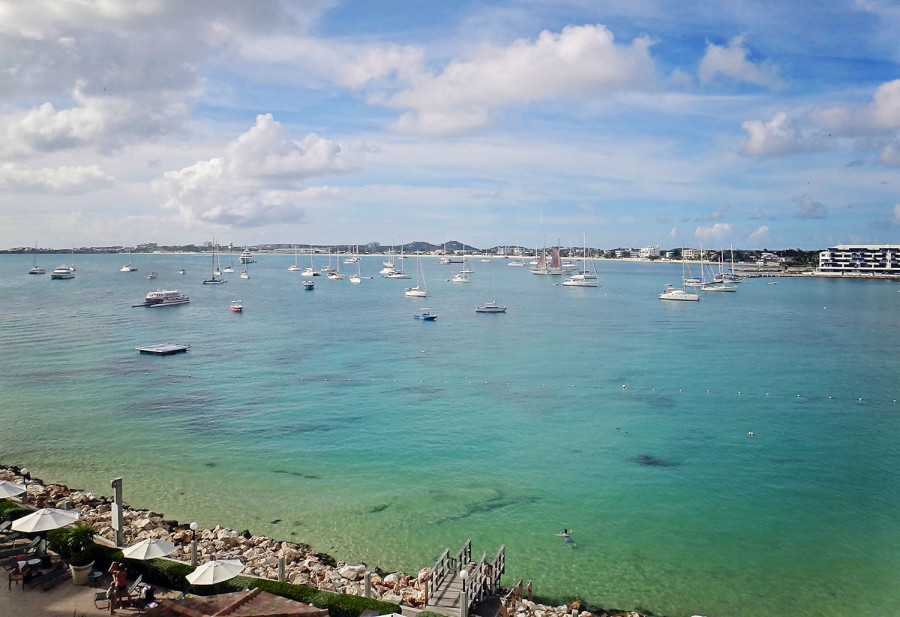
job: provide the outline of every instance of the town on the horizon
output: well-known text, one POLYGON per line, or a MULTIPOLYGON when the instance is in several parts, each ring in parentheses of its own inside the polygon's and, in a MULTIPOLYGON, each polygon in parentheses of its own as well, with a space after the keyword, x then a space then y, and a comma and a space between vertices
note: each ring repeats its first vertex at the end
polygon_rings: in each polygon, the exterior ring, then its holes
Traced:
POLYGON ((559 246, 535 248, 505 245, 482 249, 456 241, 450 241, 439 245, 419 241, 400 245, 387 246, 374 241, 364 245, 263 244, 238 246, 231 243, 222 246, 209 241, 199 244, 166 246, 151 242, 141 243, 134 247, 114 246, 47 249, 36 247, 22 247, 0 250, 0 254, 107 254, 130 253, 146 254, 187 253, 204 253, 222 250, 261 254, 342 254, 369 255, 470 256, 505 258, 533 258, 550 249, 569 259, 610 259, 628 261, 726 261, 733 264, 751 264, 759 268, 790 269, 828 275, 874 275, 892 278, 900 277, 900 244, 867 245, 863 244, 839 245, 820 250, 806 251, 799 249, 770 250, 724 249, 715 250, 681 247, 662 250, 658 245, 639 248, 617 248, 611 249, 559 246))

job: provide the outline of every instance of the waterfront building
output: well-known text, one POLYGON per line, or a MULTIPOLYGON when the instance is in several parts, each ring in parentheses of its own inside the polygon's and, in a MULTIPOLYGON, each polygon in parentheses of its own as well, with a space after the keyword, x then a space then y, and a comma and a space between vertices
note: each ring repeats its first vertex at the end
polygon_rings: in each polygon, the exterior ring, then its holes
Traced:
POLYGON ((819 265, 817 271, 821 274, 846 274, 895 275, 900 276, 900 245, 838 245, 819 252, 819 265))
POLYGON ((654 246, 642 247, 640 250, 640 259, 649 259, 658 258, 661 256, 661 252, 659 246, 658 245, 654 246))

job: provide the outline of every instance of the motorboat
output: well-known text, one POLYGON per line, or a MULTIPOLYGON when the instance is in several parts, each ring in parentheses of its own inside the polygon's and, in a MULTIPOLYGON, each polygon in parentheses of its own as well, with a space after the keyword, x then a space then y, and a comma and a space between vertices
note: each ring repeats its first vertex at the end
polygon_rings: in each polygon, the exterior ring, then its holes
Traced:
POLYGON ((61 265, 54 269, 51 273, 50 279, 58 280, 73 279, 75 276, 73 272, 68 265, 61 265))
POLYGON ((242 302, 241 300, 233 300, 230 305, 230 310, 233 312, 238 312, 238 313, 243 311, 243 307, 242 302))
POLYGON ((327 278, 331 280, 342 280, 345 278, 344 274, 336 271, 332 271, 327 273, 327 278))
POLYGON ((135 307, 159 307, 183 304, 190 302, 189 297, 176 290, 158 290, 147 293, 143 304, 133 305, 135 307))
POLYGON ((403 272, 395 270, 391 272, 383 275, 383 278, 396 279, 411 279, 410 275, 403 272))
POLYGON ((437 319, 437 315, 431 313, 429 308, 422 308, 420 314, 415 314, 413 318, 425 321, 433 321, 437 319))
POLYGON ((447 257, 441 257, 439 260, 439 264, 444 265, 463 263, 462 259, 447 257))
POLYGON ((706 292, 736 292, 738 288, 733 285, 727 285, 723 282, 724 283, 717 283, 708 283, 701 286, 701 291, 706 292))
POLYGON ((155 271, 151 271, 148 275, 148 279, 154 279, 158 278, 158 273, 155 271))
POLYGON ((507 306, 499 306, 496 300, 492 300, 494 301, 486 302, 482 305, 476 305, 475 310, 478 313, 505 313, 507 309, 507 306))
POLYGON ((314 288, 315 282, 312 280, 304 280, 302 283, 305 290, 313 290, 314 288))
POLYGON ((308 277, 315 276, 320 276, 320 272, 316 271, 311 267, 307 267, 301 272, 302 276, 308 277))
POLYGON ((689 293, 682 288, 675 287, 671 285, 667 285, 665 291, 658 296, 661 300, 684 301, 699 301, 700 297, 699 294, 693 293, 689 293))
POLYGON ((253 260, 252 255, 249 249, 245 249, 241 254, 239 258, 240 262, 244 264, 255 263, 255 260, 253 260))

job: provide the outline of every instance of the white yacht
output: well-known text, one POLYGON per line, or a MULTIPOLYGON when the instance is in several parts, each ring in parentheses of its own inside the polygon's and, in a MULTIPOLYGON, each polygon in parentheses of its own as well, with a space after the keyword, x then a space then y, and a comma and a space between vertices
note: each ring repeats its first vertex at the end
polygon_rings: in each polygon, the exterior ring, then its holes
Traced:
POLYGON ((241 254, 239 259, 241 263, 246 264, 251 263, 255 263, 255 260, 253 260, 252 255, 249 249, 245 249, 241 254))
POLYGON ((189 297, 176 290, 157 290, 147 294, 143 303, 133 306, 158 307, 185 304, 189 302, 189 297))
POLYGON ((475 310, 478 313, 505 313, 508 306, 499 306, 495 300, 488 302, 486 302, 482 305, 476 305, 475 310))
POLYGON ((68 265, 62 265, 55 268, 51 273, 51 277, 49 278, 56 280, 72 279, 76 276, 74 274, 68 265))
POLYGON ((699 301, 700 298, 699 294, 686 292, 683 288, 677 288, 667 284, 665 291, 659 295, 659 299, 663 300, 682 301, 699 301))

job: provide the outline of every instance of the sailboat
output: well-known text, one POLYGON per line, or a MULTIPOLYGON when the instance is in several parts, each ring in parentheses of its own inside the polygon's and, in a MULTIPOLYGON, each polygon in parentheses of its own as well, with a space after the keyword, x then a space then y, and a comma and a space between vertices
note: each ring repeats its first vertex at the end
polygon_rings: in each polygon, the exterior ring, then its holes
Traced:
POLYGON ((298 264, 298 257, 297 248, 295 244, 294 246, 295 260, 293 265, 291 265, 288 269, 289 272, 297 272, 301 271, 301 269, 298 264))
POLYGON ((226 266, 223 270, 223 272, 228 273, 233 273, 234 271, 233 259, 233 255, 230 248, 229 249, 230 264, 226 266))
POLYGON ((699 301, 700 297, 699 294, 693 293, 688 293, 685 289, 685 267, 683 249, 682 250, 682 278, 683 284, 681 288, 675 287, 667 283, 665 290, 658 296, 660 300, 681 301, 699 301))
POLYGON ((410 275, 406 274, 404 270, 404 263, 403 248, 401 245, 401 252, 399 264, 400 268, 401 269, 397 270, 393 266, 389 267, 390 271, 382 275, 384 278, 399 279, 411 279, 410 275))
POLYGON ((311 244, 309 248, 310 256, 310 266, 306 268, 302 271, 302 275, 307 277, 312 276, 320 276, 320 273, 314 269, 313 258, 313 252, 311 244))
POLYGON ((562 266, 560 253, 558 247, 553 247, 551 250, 551 261, 549 269, 548 274, 553 275, 561 275, 565 272, 562 266))
POLYGON ((42 275, 46 273, 44 269, 36 263, 37 248, 37 244, 35 244, 35 250, 33 268, 29 269, 28 274, 35 275, 42 275))
MULTIPOLYGON (((350 258, 356 257, 350 263, 356 263, 357 267, 357 272, 349 276, 350 283, 355 284, 361 284, 362 278, 360 274, 360 261, 357 255, 353 256, 350 258)), ((348 263, 346 259, 344 263, 348 263)), ((358 252, 358 246, 357 249, 358 252)))
POLYGON ((120 268, 120 272, 132 272, 137 271, 137 268, 132 265, 131 260, 131 251, 130 248, 128 252, 129 256, 129 260, 128 263, 120 268))
POLYGON ((536 263, 535 267, 530 269, 530 273, 537 275, 549 275, 551 270, 547 267, 546 258, 546 252, 545 247, 542 251, 540 256, 536 263))
POLYGON ((464 283, 471 283, 470 275, 472 272, 468 265, 467 258, 464 254, 462 262, 463 264, 462 269, 451 277, 451 282, 464 283))
MULTIPOLYGON (((346 276, 341 272, 341 268, 340 264, 341 260, 336 255, 335 261, 335 265, 327 274, 328 279, 333 280, 343 280, 346 276)), ((329 262, 331 261, 331 257, 329 255, 329 262)))
POLYGON ((242 279, 249 279, 248 264, 253 262, 252 260, 250 261, 243 262, 244 264, 244 268, 240 275, 241 280, 242 279))
MULTIPOLYGON (((737 285, 727 285, 721 278, 717 283, 715 280, 715 275, 713 275, 713 282, 705 282, 701 287, 701 291, 706 292, 737 292, 737 285)), ((703 272, 704 262, 705 264, 701 253, 701 272, 703 272)), ((722 253, 720 250, 720 260, 722 253)), ((720 267, 720 274, 721 272, 721 265, 720 267)))
POLYGON ((516 245, 516 257, 507 263, 507 266, 512 267, 523 267, 526 265, 522 258, 521 246, 516 245))
POLYGON ((218 246, 214 244, 214 248, 212 256, 212 276, 208 279, 203 280, 202 284, 206 285, 223 284, 228 282, 220 277, 221 274, 220 269, 218 253, 218 246))
POLYGON ((410 297, 427 297, 427 287, 425 283, 424 272, 421 265, 420 257, 417 256, 417 284, 416 286, 405 289, 404 294, 410 297))
POLYGON ((568 277, 562 283, 563 286, 578 287, 599 287, 596 274, 593 264, 593 260, 589 261, 587 257, 586 244, 585 238, 583 250, 583 265, 582 272, 568 277))

